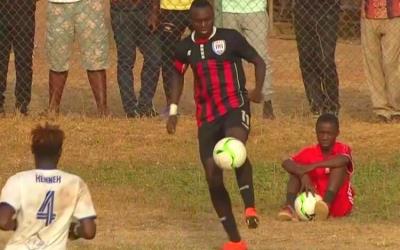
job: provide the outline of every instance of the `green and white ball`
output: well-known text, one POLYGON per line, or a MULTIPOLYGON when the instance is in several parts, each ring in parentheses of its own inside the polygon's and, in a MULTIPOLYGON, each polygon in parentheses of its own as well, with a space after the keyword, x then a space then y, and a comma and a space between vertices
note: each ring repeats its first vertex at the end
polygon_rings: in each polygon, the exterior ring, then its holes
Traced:
POLYGON ((312 221, 315 216, 315 205, 317 201, 322 200, 321 195, 320 197, 317 193, 313 197, 312 193, 308 193, 308 195, 304 192, 297 196, 297 197, 295 201, 295 210, 300 220, 305 221, 312 221))
POLYGON ((227 170, 241 167, 244 163, 247 157, 247 154, 245 146, 241 141, 235 138, 231 137, 225 137, 218 142, 215 146, 213 152, 213 157, 216 164, 222 169, 227 169, 227 170))

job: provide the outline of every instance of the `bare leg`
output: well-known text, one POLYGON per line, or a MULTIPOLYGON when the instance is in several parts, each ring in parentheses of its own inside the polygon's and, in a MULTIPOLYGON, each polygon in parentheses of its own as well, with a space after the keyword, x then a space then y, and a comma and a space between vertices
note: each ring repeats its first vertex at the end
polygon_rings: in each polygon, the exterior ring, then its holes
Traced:
POLYGON ((68 73, 68 71, 62 72, 57 72, 50 70, 49 73, 49 112, 52 113, 58 114, 64 87, 67 79, 68 73))
POLYGON ((101 70, 93 71, 88 70, 87 73, 88 77, 96 103, 97 107, 98 113, 100 116, 104 116, 108 114, 107 105, 107 98, 106 77, 106 72, 105 70, 101 70))

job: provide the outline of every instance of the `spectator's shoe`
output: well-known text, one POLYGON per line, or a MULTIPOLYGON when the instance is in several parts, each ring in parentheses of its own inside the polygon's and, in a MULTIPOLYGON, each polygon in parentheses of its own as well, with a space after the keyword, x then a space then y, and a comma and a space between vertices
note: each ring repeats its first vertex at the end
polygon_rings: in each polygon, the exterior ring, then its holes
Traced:
POLYGON ((280 221, 290 221, 297 220, 297 218, 296 214, 294 210, 295 209, 291 207, 293 206, 287 205, 281 209, 278 213, 277 218, 280 221))
POLYGON ((274 114, 272 105, 272 101, 271 100, 269 101, 265 101, 263 107, 263 117, 264 119, 273 120, 275 119, 275 115, 274 114))
POLYGON ((320 200, 316 202, 315 207, 315 211, 314 209, 315 214, 315 218, 314 219, 318 221, 323 221, 328 219, 329 213, 329 206, 324 201, 320 200))
POLYGON ((16 111, 16 115, 25 116, 29 115, 28 114, 28 109, 26 105, 22 105, 16 104, 15 107, 16 111))
POLYGON ((0 118, 5 118, 6 114, 5 116, 5 111, 3 106, 0 106, 0 118))
POLYGON ((391 119, 383 115, 377 115, 376 117, 378 121, 378 123, 388 123, 392 120, 391 119))
POLYGON ((243 241, 235 242, 230 241, 224 244, 222 248, 222 250, 248 250, 247 244, 242 240, 243 241))
POLYGON ((129 119, 134 118, 138 118, 139 116, 139 112, 138 114, 137 110, 133 110, 131 111, 126 113, 126 117, 129 119))
POLYGON ((144 117, 151 118, 155 117, 159 115, 157 111, 155 110, 153 106, 143 106, 138 108, 138 112, 140 117, 144 117))
POLYGON ((258 227, 259 223, 259 219, 255 208, 251 207, 245 209, 245 220, 247 225, 249 229, 254 229, 258 227))
POLYGON ((400 115, 399 115, 395 114, 397 115, 392 115, 391 117, 391 121, 394 123, 400 123, 400 115))

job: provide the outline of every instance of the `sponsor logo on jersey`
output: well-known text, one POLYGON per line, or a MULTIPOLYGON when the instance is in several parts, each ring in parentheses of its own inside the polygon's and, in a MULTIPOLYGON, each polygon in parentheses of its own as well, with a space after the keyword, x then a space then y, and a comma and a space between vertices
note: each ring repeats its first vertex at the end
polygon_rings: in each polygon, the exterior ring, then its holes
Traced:
POLYGON ((220 55, 221 55, 225 52, 226 48, 226 44, 225 40, 217 40, 212 43, 212 50, 213 50, 215 54, 220 55))

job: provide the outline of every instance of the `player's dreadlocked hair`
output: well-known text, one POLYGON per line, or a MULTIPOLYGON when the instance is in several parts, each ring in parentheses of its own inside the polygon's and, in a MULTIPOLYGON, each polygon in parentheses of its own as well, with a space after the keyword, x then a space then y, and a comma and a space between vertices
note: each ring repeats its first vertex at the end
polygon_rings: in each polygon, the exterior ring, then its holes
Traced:
POLYGON ((57 158, 60 156, 64 139, 65 138, 64 133, 57 125, 51 125, 46 122, 44 126, 40 125, 33 129, 31 133, 32 137, 31 149, 33 154, 38 158, 57 158))
POLYGON ((339 131, 339 121, 336 115, 329 113, 325 113, 321 115, 320 115, 318 119, 317 118, 316 126, 321 123, 328 123, 333 124, 339 131))
POLYGON ((212 9, 213 9, 213 7, 211 3, 207 0, 194 0, 192 3, 189 11, 192 12, 193 9, 196 8, 201 8, 208 7, 212 9))

